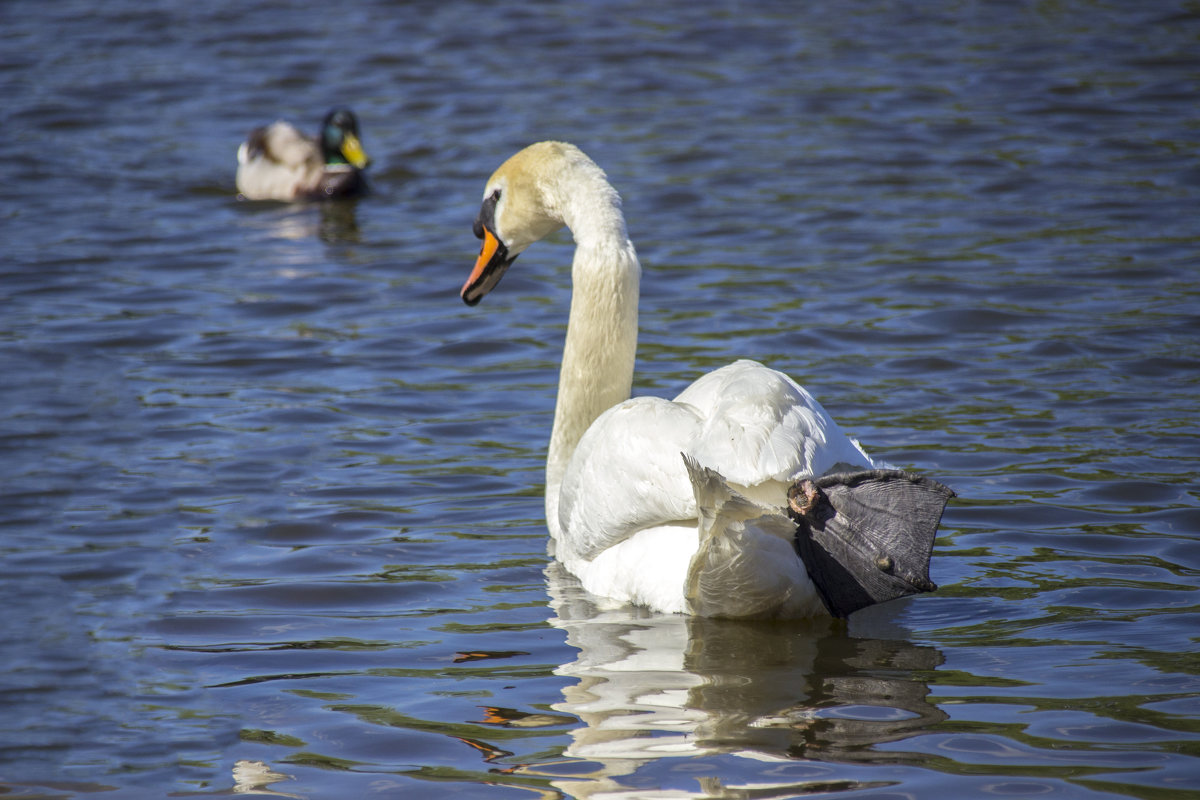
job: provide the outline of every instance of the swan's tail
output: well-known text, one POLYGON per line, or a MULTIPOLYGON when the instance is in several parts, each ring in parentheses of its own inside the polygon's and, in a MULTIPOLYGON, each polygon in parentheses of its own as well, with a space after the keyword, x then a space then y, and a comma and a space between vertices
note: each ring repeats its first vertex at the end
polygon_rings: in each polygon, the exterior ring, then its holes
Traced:
POLYGON ((954 492, 936 481, 897 470, 871 470, 828 474, 814 480, 798 481, 789 492, 789 514, 796 522, 796 548, 831 615, 842 617, 869 605, 937 588, 928 575, 933 543, 943 511, 954 492))
POLYGON ((685 594, 689 611, 693 614, 710 617, 804 617, 822 615, 824 611, 818 594, 794 550, 795 524, 778 510, 764 507, 746 498, 730 487, 719 473, 699 465, 693 458, 683 455, 690 476, 698 508, 698 548, 689 565, 685 594))
POLYGON ((681 454, 688 471, 699 512, 699 537, 702 544, 713 536, 722 526, 762 516, 766 510, 731 488, 721 474, 702 465, 689 455, 681 454))

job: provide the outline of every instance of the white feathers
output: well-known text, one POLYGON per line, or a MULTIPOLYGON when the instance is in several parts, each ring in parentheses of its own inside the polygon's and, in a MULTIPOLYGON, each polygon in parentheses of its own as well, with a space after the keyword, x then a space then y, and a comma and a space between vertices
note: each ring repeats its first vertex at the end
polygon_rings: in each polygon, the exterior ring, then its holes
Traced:
POLYGON ((869 463, 864 454, 858 451, 816 400, 788 376, 750 360, 741 360, 701 377, 677 397, 676 402, 691 405, 703 420, 703 427, 690 453, 702 464, 716 466, 728 482, 751 488, 767 481, 789 482, 801 476, 819 475, 837 462, 869 463))
POLYGON ((820 405, 786 375, 745 359, 707 374, 692 384, 673 401, 649 397, 634 398, 614 406, 594 421, 584 434, 568 462, 559 491, 557 525, 552 527, 563 551, 589 561, 602 550, 624 540, 644 528, 698 517, 693 484, 680 459, 682 453, 702 465, 715 465, 722 477, 751 499, 779 510, 786 505, 786 485, 798 477, 818 475, 839 462, 869 465, 870 461, 842 434, 820 405))
POLYGON ((567 466, 560 489, 558 513, 559 551, 588 560, 644 528, 696 518, 697 511, 690 481, 680 462, 680 453, 685 451, 698 431, 700 421, 690 409, 659 398, 643 397, 622 402, 601 415, 586 431, 567 466))
POLYGON ((255 132, 251 139, 241 144, 238 151, 238 165, 236 180, 238 190, 246 199, 290 201, 319 188, 324 169, 321 151, 316 141, 306 136, 289 123, 281 120, 255 132))

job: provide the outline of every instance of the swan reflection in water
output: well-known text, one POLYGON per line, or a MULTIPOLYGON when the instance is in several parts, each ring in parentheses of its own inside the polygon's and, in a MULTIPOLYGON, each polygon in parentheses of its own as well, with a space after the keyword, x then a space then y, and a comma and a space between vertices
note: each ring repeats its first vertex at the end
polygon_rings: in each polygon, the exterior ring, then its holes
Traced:
MULTIPOLYGON (((897 762, 922 756, 898 751, 878 752, 874 745, 906 739, 947 716, 926 700, 930 690, 922 677, 943 663, 938 649, 884 637, 897 634, 886 607, 862 612, 846 626, 830 619, 750 622, 648 612, 629 606, 606 608, 556 561, 546 569, 554 626, 563 630, 577 657, 554 670, 568 679, 559 702, 550 702, 549 712, 525 713, 518 709, 486 707, 482 718, 449 734, 479 752, 498 784, 523 787, 544 798, 567 796, 589 800, 628 798, 782 798, 819 792, 871 788, 831 769, 828 763, 897 762), (481 725, 546 730, 548 736, 569 738, 561 759, 526 761, 503 747, 523 737, 496 740, 467 730, 481 725), (874 616, 880 620, 876 637, 862 636, 874 616)), ((258 762, 240 760, 234 770, 235 794, 302 797, 285 791, 292 777, 258 762)))
MULTIPOLYGON (((566 631, 568 643, 579 650, 578 657, 555 672, 576 679, 553 709, 576 716, 584 724, 569 733, 571 741, 564 754, 573 760, 570 778, 560 775, 553 786, 574 798, 633 796, 638 793, 620 781, 661 759, 722 754, 748 759, 746 773, 762 775, 775 763, 871 761, 873 744, 901 740, 947 717, 926 699, 930 690, 919 674, 936 668, 943 659, 936 648, 887 639, 853 638, 831 620, 748 622, 650 613, 629 607, 602 609, 560 565, 554 562, 546 570, 555 617, 550 623, 566 631), (596 763, 596 770, 580 774, 578 760, 596 763)), ((753 789, 756 797, 784 796, 818 788, 810 781, 785 786, 773 781, 745 782, 736 787, 702 775, 693 763, 687 774, 697 777, 696 792, 671 790, 670 797, 740 796, 753 789)), ((554 765, 518 767, 513 773, 555 775, 554 765)), ((891 762, 904 757, 904 753, 888 753, 891 762)))

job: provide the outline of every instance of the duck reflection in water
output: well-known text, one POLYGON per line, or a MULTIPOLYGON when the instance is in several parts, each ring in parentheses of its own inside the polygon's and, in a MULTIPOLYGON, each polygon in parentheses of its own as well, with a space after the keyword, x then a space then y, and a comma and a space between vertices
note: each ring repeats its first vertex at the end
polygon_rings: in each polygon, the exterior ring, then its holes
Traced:
MULTIPOLYGON (((577 658, 555 672, 577 679, 553 710, 576 716, 584 724, 572 731, 565 756, 598 764, 594 772, 581 775, 575 763, 569 777, 559 777, 553 785, 572 797, 591 798, 630 791, 621 781, 657 759, 728 754, 759 762, 856 761, 875 758, 870 745, 901 740, 947 717, 926 699, 930 688, 919 676, 943 663, 939 650, 905 641, 848 637, 843 623, 828 620, 749 622, 652 613, 628 606, 602 610, 561 565, 553 562, 547 570, 556 626, 566 631, 568 643, 579 650, 577 658)), ((745 791, 771 787, 808 793, 815 789, 811 782, 783 788, 774 782, 722 786, 716 779, 698 778, 696 797, 742 796, 745 791)), ((553 764, 517 768, 517 773, 555 775, 553 764)), ((889 753, 889 759, 904 758, 903 753, 889 753)))
POLYGON ((357 220, 357 200, 349 199, 333 203, 328 203, 320 205, 320 224, 317 235, 321 241, 327 244, 361 243, 361 236, 357 220))
MULTIPOLYGON (((358 198, 346 198, 333 202, 311 205, 237 204, 236 209, 240 226, 259 232, 281 241, 303 243, 315 239, 327 245, 359 244, 363 240, 357 218, 358 198)), ((273 254, 273 260, 287 262, 297 257, 312 261, 312 254, 307 251, 295 251, 279 250, 273 254)))

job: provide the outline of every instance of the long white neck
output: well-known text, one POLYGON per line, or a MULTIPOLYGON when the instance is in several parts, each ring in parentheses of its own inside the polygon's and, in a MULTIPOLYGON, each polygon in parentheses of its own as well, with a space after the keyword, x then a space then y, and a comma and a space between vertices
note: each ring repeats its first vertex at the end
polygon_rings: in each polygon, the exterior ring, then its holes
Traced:
POLYGON ((630 397, 637 345, 640 267, 633 245, 628 239, 618 197, 597 168, 596 174, 574 184, 561 200, 561 215, 577 241, 572 270, 573 291, 559 382, 557 401, 546 466, 546 515, 551 535, 558 537, 558 497, 563 474, 583 434, 601 413, 630 397))

